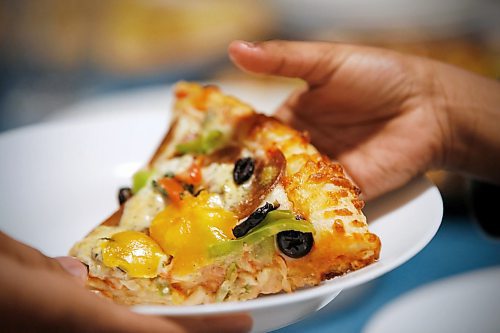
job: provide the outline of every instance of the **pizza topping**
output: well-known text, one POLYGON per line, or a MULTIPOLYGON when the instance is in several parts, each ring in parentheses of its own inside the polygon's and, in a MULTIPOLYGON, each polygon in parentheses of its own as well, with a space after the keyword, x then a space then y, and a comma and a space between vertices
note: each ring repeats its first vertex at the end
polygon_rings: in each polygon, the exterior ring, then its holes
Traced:
POLYGON ((226 272, 225 279, 224 281, 217 290, 216 299, 219 302, 223 301, 230 292, 232 286, 236 280, 238 276, 237 266, 235 263, 231 263, 228 268, 226 272))
POLYGON ((160 192, 164 196, 169 198, 171 202, 175 205, 180 205, 182 198, 184 190, 183 186, 175 179, 170 177, 165 177, 158 180, 159 181, 153 180, 152 184, 154 188, 160 192))
MULTIPOLYGON (((266 156, 265 159, 257 159, 255 162, 255 175, 248 184, 250 189, 245 197, 240 200, 239 204, 231 208, 237 215, 239 219, 249 216, 253 212, 254 212, 266 197, 274 188, 279 182, 286 168, 286 161, 281 151, 277 149, 273 149, 266 152, 266 156)), ((246 184, 242 186, 248 186, 246 184)))
POLYGON ((204 156, 203 161, 202 159, 203 166, 207 166, 216 163, 232 163, 240 157, 243 150, 241 146, 233 144, 229 144, 214 151, 208 155, 204 156))
POLYGON ((118 196, 119 204, 121 205, 125 203, 128 199, 132 197, 133 193, 132 194, 132 189, 128 187, 124 187, 126 188, 121 188, 120 187, 118 196))
POLYGON ((160 263, 163 258, 165 258, 165 254, 157 243, 145 234, 137 231, 124 231, 115 234, 108 238, 104 238, 105 241, 102 245, 102 258, 104 265, 112 268, 117 267, 127 273, 129 277, 148 278, 152 278, 157 276, 160 263))
POLYGON ((248 158, 241 158, 236 161, 235 166, 233 172, 233 178, 236 184, 240 185, 250 179, 254 171, 254 162, 252 158, 250 157, 246 157, 248 158))
POLYGON ((142 188, 146 185, 149 179, 153 174, 153 170, 142 169, 138 171, 133 175, 133 180, 132 193, 136 193, 142 188))
POLYGON ((220 130, 210 130, 209 132, 203 133, 197 138, 191 141, 179 144, 176 147, 177 152, 183 154, 189 153, 200 154, 206 154, 213 151, 220 146, 222 140, 223 134, 220 130))
POLYGON ((182 205, 169 205, 153 219, 149 230, 151 236, 161 247, 167 253, 173 256, 172 267, 172 273, 180 275, 185 275, 193 272, 210 262, 207 247, 232 239, 231 229, 238 221, 233 213, 221 207, 217 196, 204 191, 195 197, 189 195, 184 198, 182 205))
POLYGON ((311 223, 301 220, 296 220, 294 216, 290 211, 284 210, 275 210, 268 213, 264 220, 256 227, 251 230, 248 234, 235 240, 227 240, 213 245, 208 249, 211 256, 216 257, 226 255, 243 249, 246 244, 250 246, 261 242, 268 238, 273 236, 283 231, 295 230, 306 233, 314 233, 315 231, 311 223))
POLYGON ((300 258, 308 254, 311 250, 314 243, 314 239, 312 233, 308 232, 306 233, 298 231, 292 230, 286 230, 288 231, 283 231, 277 234, 277 244, 280 251, 289 257, 294 258, 300 258))
POLYGON ((201 169, 199 165, 195 160, 187 170, 175 176, 175 178, 183 182, 184 183, 194 185, 198 185, 200 184, 202 180, 202 176, 201 169))
POLYGON ((260 207, 252 213, 249 217, 239 224, 233 228, 232 232, 235 237, 238 238, 245 236, 250 230, 254 228, 265 219, 268 213, 272 211, 277 209, 280 205, 274 206, 272 204, 267 202, 262 206, 260 207))

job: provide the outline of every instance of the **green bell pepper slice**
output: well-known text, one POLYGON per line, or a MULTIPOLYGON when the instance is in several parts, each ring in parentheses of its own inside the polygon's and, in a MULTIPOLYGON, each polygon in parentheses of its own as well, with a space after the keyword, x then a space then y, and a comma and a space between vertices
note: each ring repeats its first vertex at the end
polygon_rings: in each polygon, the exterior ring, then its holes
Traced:
POLYGON ((153 175, 153 170, 142 169, 138 171, 133 175, 132 184, 132 191, 134 194, 136 193, 146 185, 149 178, 153 175))
POLYGON ((221 142, 223 135, 222 131, 216 130, 212 130, 207 133, 203 135, 201 135, 197 138, 191 141, 179 144, 176 147, 177 152, 184 154, 189 153, 201 154, 205 154, 210 152, 216 148, 221 142))

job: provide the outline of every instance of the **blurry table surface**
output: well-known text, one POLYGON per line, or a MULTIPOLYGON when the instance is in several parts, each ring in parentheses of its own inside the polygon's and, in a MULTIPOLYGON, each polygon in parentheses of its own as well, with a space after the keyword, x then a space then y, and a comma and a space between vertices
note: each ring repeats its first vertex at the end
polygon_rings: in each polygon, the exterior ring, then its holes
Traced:
MULTIPOLYGON (((407 292, 440 279, 475 270, 500 264, 500 240, 487 236, 471 218, 465 215, 459 216, 447 215, 446 210, 441 227, 433 240, 417 255, 401 266, 366 285, 344 291, 331 303, 321 310, 299 322, 276 331, 280 333, 305 332, 361 332, 373 315, 385 305, 407 292)), ((500 280, 497 287, 500 288, 500 280)))

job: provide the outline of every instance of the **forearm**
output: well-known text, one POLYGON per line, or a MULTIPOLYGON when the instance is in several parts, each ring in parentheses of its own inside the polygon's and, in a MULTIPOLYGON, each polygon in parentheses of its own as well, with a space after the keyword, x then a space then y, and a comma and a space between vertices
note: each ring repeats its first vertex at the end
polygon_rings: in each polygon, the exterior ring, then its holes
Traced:
POLYGON ((437 70, 437 75, 442 92, 444 111, 449 124, 448 135, 445 141, 445 151, 443 157, 443 167, 452 171, 456 171, 480 179, 500 183, 500 83, 494 80, 479 76, 451 66, 440 64, 437 70))

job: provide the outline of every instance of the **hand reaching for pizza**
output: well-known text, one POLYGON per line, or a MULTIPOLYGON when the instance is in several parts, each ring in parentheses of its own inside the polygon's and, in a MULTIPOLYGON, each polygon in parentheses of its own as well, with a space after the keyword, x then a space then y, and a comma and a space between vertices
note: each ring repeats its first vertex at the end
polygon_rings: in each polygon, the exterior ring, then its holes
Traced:
POLYGON ((248 331, 251 325, 251 319, 245 315, 238 315, 230 317, 204 318, 191 318, 182 320, 142 315, 132 312, 125 307, 114 304, 89 292, 83 287, 87 274, 85 267, 77 260, 67 257, 55 259, 49 258, 32 248, 12 239, 0 231, 0 300, 0 316, 2 324, 2 332, 18 331, 29 332, 47 331, 78 332, 171 332, 179 333, 196 332, 241 332, 248 331))
POLYGON ((294 127, 308 131, 314 144, 325 153, 338 160, 344 165, 348 173, 363 191, 365 199, 371 199, 400 186, 417 176, 433 168, 456 170, 494 181, 500 181, 500 158, 490 158, 500 150, 500 85, 496 82, 438 62, 376 48, 330 43, 273 41, 256 43, 236 41, 229 46, 229 53, 233 62, 242 69, 249 72, 300 78, 306 81, 307 85, 292 95, 278 111, 277 116, 294 127))

